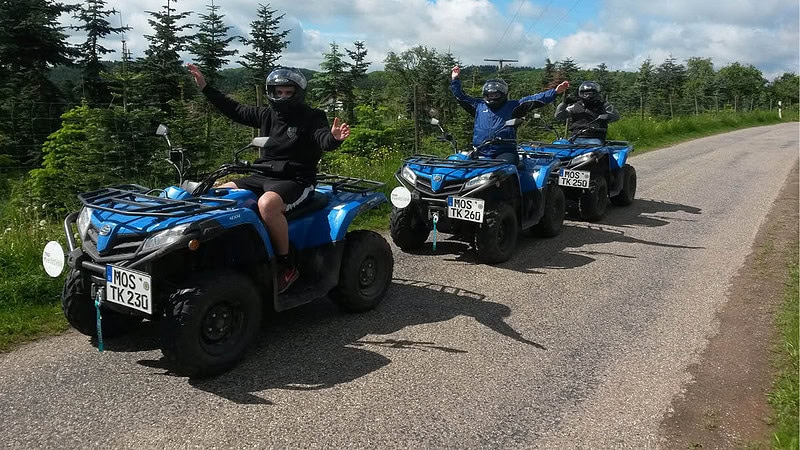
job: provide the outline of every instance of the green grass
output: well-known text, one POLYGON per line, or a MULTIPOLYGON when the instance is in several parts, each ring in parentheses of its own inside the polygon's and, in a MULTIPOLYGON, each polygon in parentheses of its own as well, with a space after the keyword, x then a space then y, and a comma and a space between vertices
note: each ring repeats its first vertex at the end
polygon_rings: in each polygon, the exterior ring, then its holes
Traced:
POLYGON ((609 139, 624 140, 631 142, 637 152, 641 152, 674 144, 688 140, 743 128, 773 124, 789 121, 797 121, 798 114, 787 113, 781 121, 774 112, 758 111, 746 113, 735 113, 728 111, 717 113, 709 113, 696 116, 687 116, 677 117, 672 120, 657 120, 650 118, 641 119, 640 117, 625 118, 612 124, 609 128, 609 139))
POLYGON ((789 267, 790 275, 786 290, 786 299, 777 321, 782 338, 777 360, 778 370, 778 376, 768 397, 774 411, 774 422, 775 430, 772 441, 774 449, 798 449, 800 445, 798 438, 800 427, 799 421, 800 409, 798 404, 800 396, 798 373, 799 369, 798 340, 800 325, 798 314, 800 306, 798 299, 798 286, 799 282, 797 256, 795 253, 794 260, 789 267))
POLYGON ((28 205, 28 211, 4 208, 0 212, 0 271, 4 275, 0 280, 0 351, 7 351, 24 342, 66 330, 68 326, 61 311, 59 301, 63 280, 59 278, 53 279, 46 275, 41 263, 42 251, 46 242, 55 239, 63 242, 63 232, 60 227, 47 221, 42 213, 40 205, 28 205))

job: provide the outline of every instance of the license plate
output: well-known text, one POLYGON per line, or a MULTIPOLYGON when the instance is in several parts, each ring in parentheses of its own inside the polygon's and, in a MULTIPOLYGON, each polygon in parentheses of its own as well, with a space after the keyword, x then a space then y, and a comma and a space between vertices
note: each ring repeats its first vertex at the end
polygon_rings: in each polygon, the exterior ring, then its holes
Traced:
POLYGON ((576 170, 564 169, 560 169, 558 183, 561 186, 589 189, 590 174, 589 171, 576 170))
POLYGON ((457 197, 451 196, 447 198, 447 212, 448 218, 471 221, 481 223, 483 222, 484 208, 484 200, 465 197, 457 197))
POLYGON ((149 274, 120 267, 111 265, 106 265, 106 287, 105 300, 149 314, 152 314, 152 288, 151 277, 149 274))

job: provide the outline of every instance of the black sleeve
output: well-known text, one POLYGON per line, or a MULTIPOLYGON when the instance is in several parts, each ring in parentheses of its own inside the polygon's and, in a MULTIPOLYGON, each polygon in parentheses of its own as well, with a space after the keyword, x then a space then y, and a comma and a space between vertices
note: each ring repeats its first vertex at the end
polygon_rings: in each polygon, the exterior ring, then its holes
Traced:
MULTIPOLYGON (((220 110, 225 116, 238 123, 255 128, 262 128, 262 124, 267 120, 268 108, 256 106, 243 105, 212 87, 206 86, 202 91, 211 104, 220 110)), ((267 125, 266 130, 270 130, 267 125)))
POLYGON ((331 132, 330 127, 328 123, 327 116, 324 111, 317 109, 312 109, 308 124, 314 141, 316 142, 323 151, 332 151, 336 149, 341 145, 342 141, 335 139, 331 132))

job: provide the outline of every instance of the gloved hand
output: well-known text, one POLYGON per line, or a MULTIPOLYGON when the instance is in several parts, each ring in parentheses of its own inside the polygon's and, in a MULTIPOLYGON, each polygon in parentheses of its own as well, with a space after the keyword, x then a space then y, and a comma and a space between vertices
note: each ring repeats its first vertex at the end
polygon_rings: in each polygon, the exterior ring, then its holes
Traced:
POLYGON ((565 110, 571 114, 576 114, 581 113, 585 111, 584 105, 580 102, 577 102, 565 108, 567 109, 565 110))

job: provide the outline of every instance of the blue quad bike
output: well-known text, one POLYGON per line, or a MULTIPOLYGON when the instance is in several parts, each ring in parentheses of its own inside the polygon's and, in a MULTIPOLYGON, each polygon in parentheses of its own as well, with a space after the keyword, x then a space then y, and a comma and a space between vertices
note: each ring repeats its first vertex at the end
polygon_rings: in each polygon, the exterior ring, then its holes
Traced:
MULTIPOLYGON (((516 250, 519 230, 529 230, 534 236, 551 237, 559 234, 564 220, 565 202, 564 194, 551 175, 560 166, 560 161, 551 154, 540 155, 525 151, 520 152, 520 163, 515 165, 503 160, 476 158, 477 151, 485 145, 502 142, 517 142, 509 139, 491 138, 469 152, 458 152, 455 140, 439 126, 442 133, 440 140, 449 141, 456 153, 443 157, 416 155, 406 159, 394 176, 400 185, 392 191, 391 200, 393 205, 390 223, 390 233, 394 243, 405 252, 420 248, 434 230, 434 250, 438 231, 449 233, 473 245, 480 262, 491 264, 508 261, 516 250)), ((516 109, 505 127, 515 127, 522 123, 522 118, 529 110, 544 105, 539 102, 525 102, 516 109)), ((432 119, 431 123, 438 126, 438 120, 432 119)))
POLYGON ((624 141, 608 140, 601 144, 579 144, 574 142, 580 135, 595 128, 591 124, 567 138, 560 137, 552 126, 545 124, 544 128, 555 133, 557 138, 551 143, 537 142, 525 142, 520 144, 520 149, 536 154, 551 154, 560 160, 561 164, 556 174, 557 184, 562 187, 570 206, 575 206, 579 217, 583 220, 591 222, 600 220, 605 216, 609 202, 617 206, 628 206, 634 202, 637 184, 637 175, 634 167, 628 163, 628 158, 634 150, 631 143, 624 141))
MULTIPOLYGON (((277 294, 276 257, 267 232, 257 212, 257 197, 249 190, 213 188, 215 181, 232 174, 272 173, 277 169, 269 164, 253 165, 239 159, 241 151, 263 146, 268 138, 255 138, 250 144, 234 153, 234 164, 224 164, 201 182, 182 181, 187 161, 182 149, 171 147, 164 125, 156 133, 165 137, 170 149, 169 161, 178 171, 180 184, 157 190, 135 185, 119 185, 77 195, 84 207, 66 217, 64 225, 68 247, 68 274, 62 292, 62 307, 69 324, 82 333, 96 338, 101 351, 104 338, 129 332, 146 319, 159 323, 162 353, 175 373, 192 376, 216 375, 235 366, 257 335, 264 312, 286 310, 327 295, 345 311, 360 312, 372 309, 382 300, 390 284, 394 265, 391 248, 381 234, 363 230, 347 232, 354 217, 387 201, 385 195, 377 191, 384 183, 332 175, 319 175, 311 200, 287 213, 290 241, 301 276, 285 293, 277 294)), ((42 256, 47 273, 56 277, 65 263, 63 249, 58 260, 60 245, 52 241, 42 256)))

